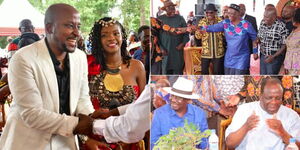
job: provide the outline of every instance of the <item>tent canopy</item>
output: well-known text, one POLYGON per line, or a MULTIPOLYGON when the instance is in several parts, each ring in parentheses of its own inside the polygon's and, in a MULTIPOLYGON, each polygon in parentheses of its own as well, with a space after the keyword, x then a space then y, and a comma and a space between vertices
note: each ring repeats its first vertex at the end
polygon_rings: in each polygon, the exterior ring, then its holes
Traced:
POLYGON ((4 0, 1 5, 0 8, 0 36, 5 36, 20 35, 19 26, 20 21, 24 19, 29 19, 33 22, 32 23, 35 28, 35 33, 39 34, 43 34, 44 32, 44 15, 42 14, 37 10, 26 0, 4 0))

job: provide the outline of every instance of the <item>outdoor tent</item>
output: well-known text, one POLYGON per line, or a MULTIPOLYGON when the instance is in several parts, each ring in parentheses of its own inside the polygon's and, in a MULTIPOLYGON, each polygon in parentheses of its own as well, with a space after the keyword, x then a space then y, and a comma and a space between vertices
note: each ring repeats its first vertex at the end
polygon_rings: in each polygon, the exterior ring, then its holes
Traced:
POLYGON ((33 25, 35 28, 35 33, 39 34, 43 34, 44 32, 44 15, 42 14, 35 8, 26 0, 4 0, 0 6, 0 36, 5 36, 20 35, 19 26, 20 21, 24 19, 29 19, 32 21, 33 25))

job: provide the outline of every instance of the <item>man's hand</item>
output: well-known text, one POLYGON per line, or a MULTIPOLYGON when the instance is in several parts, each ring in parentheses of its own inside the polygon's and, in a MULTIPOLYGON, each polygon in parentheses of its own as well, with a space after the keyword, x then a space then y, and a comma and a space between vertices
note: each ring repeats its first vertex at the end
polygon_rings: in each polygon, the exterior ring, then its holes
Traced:
POLYGON ((186 31, 189 32, 193 32, 197 30, 197 26, 193 25, 188 27, 187 27, 186 31))
POLYGON ((255 60, 259 59, 258 58, 258 54, 253 54, 254 61, 255 60))
POLYGON ((100 150, 100 148, 102 148, 109 149, 108 145, 99 141, 97 141, 91 138, 88 138, 88 139, 85 144, 86 144, 89 149, 90 150, 100 150))
POLYGON ((178 50, 183 50, 184 46, 184 43, 180 43, 176 48, 178 50))
POLYGON ((257 127, 259 121, 259 117, 256 115, 254 111, 253 111, 252 115, 248 117, 248 118, 245 124, 243 125, 245 126, 247 131, 249 131, 256 127, 257 127))
POLYGON ((80 114, 77 116, 79 117, 79 121, 73 132, 73 134, 79 134, 88 135, 92 134, 93 124, 93 119, 90 117, 86 115, 80 114))
POLYGON ((236 106, 240 101, 240 97, 236 95, 229 95, 228 97, 227 95, 228 101, 228 103, 226 103, 226 106, 236 106))
POLYGON ((236 106, 231 107, 227 106, 226 105, 222 99, 220 102, 220 108, 219 113, 225 117, 226 118, 228 118, 228 116, 233 116, 237 108, 236 106))
POLYGON ((274 59, 275 57, 272 55, 271 55, 267 56, 267 58, 265 59, 265 63, 271 63, 274 59))
POLYGON ((117 108, 115 109, 113 109, 109 111, 105 111, 99 110, 94 111, 92 115, 91 116, 92 118, 99 119, 105 119, 111 116, 118 116, 119 114, 119 112, 117 108))
POLYGON ((289 138, 291 138, 291 136, 287 133, 283 127, 282 123, 281 122, 281 121, 276 118, 276 114, 274 114, 272 119, 268 119, 267 118, 266 123, 270 129, 270 130, 276 134, 281 137, 284 143, 287 144, 289 143, 289 138))

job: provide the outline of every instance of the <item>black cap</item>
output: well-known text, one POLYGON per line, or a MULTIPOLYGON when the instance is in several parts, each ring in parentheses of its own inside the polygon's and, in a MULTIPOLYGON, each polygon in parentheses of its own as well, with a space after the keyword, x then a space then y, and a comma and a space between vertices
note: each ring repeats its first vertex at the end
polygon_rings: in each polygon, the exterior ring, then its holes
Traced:
POLYGON ((209 3, 211 4, 207 4, 206 7, 205 11, 209 11, 207 10, 213 11, 217 11, 217 10, 215 6, 216 5, 209 3))
POLYGON ((234 4, 230 4, 229 8, 231 8, 239 12, 240 11, 240 7, 238 5, 234 4))

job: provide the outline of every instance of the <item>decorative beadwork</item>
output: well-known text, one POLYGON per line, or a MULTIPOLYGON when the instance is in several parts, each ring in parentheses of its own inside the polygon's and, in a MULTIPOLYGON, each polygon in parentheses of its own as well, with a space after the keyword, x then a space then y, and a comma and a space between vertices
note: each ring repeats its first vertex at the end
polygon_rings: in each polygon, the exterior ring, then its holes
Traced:
POLYGON ((98 21, 98 25, 99 23, 102 27, 106 27, 114 25, 116 22, 116 20, 112 19, 108 21, 100 20, 98 21))
POLYGON ((93 76, 92 76, 89 84, 90 90, 90 95, 92 100, 97 99, 101 108, 106 108, 110 109, 117 108, 117 107, 131 103, 136 99, 136 94, 134 90, 133 86, 129 85, 124 85, 122 89, 120 91, 114 92, 108 91, 105 86, 103 82, 104 78, 105 77, 107 73, 105 72, 101 72, 100 74, 93 76))

